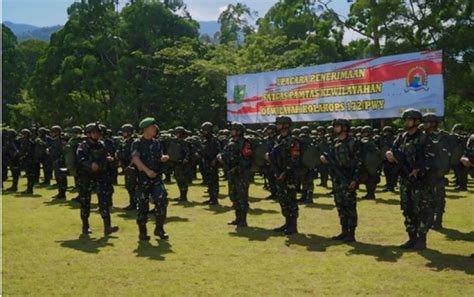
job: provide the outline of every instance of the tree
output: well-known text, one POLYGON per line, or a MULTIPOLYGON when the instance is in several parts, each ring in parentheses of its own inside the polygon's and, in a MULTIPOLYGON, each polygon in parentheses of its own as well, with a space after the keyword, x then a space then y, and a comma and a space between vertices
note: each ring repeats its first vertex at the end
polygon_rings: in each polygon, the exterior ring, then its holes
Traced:
POLYGON ((249 24, 248 20, 253 18, 257 16, 257 13, 255 11, 251 11, 247 5, 240 3, 234 4, 229 4, 225 10, 219 15, 218 21, 220 24, 220 34, 219 39, 221 44, 233 43, 236 47, 241 40, 242 36, 246 36, 250 34, 254 31, 254 27, 249 24))

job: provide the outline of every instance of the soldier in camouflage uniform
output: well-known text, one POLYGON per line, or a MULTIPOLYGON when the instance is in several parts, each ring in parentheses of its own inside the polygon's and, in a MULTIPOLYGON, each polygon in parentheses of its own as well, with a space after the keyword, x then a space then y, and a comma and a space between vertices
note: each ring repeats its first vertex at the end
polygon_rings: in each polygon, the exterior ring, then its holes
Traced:
POLYGON ((340 221, 342 232, 338 235, 333 237, 334 240, 340 240, 344 242, 355 242, 355 233, 358 219, 356 205, 356 196, 357 182, 359 179, 361 165, 360 156, 360 150, 358 143, 353 137, 349 136, 350 126, 350 122, 345 119, 337 119, 333 121, 335 138, 329 152, 326 152, 321 158, 321 162, 330 165, 332 173, 334 198, 340 221))
POLYGON ((99 211, 104 223, 104 237, 110 234, 118 231, 118 226, 111 226, 111 221, 109 200, 107 196, 108 186, 106 167, 109 157, 104 144, 100 139, 101 135, 101 131, 99 125, 95 123, 91 123, 86 126, 85 131, 87 139, 79 145, 76 153, 77 157, 78 186, 79 188, 79 199, 81 206, 80 214, 82 222, 82 235, 87 235, 91 233, 89 226, 89 220, 90 212, 91 194, 94 189, 97 193, 99 204, 99 211))
MULTIPOLYGON (((389 162, 385 157, 383 164, 383 170, 386 181, 385 189, 381 190, 384 192, 395 192, 395 188, 398 180, 399 170, 396 164, 389 162)), ((381 151, 385 152, 391 148, 394 141, 395 140, 393 128, 390 126, 385 126, 382 130, 383 135, 381 139, 380 145, 381 151)))
MULTIPOLYGON (((458 162, 453 166, 453 170, 455 175, 455 190, 462 191, 467 191, 467 171, 465 167, 460 163, 462 162, 458 162)), ((452 150, 463 150, 466 146, 467 138, 462 134, 463 124, 457 123, 452 127, 451 136, 451 141, 453 145, 452 150)))
MULTIPOLYGON (((315 143, 317 146, 321 148, 321 151, 326 151, 328 148, 328 144, 327 139, 325 136, 326 132, 326 128, 323 126, 318 126, 316 130, 317 132, 315 143)), ((317 168, 318 173, 321 181, 319 185, 320 186, 327 188, 327 183, 329 175, 328 171, 328 166, 325 164, 321 163, 317 168)))
MULTIPOLYGON (((268 188, 271 194, 265 199, 272 200, 277 200, 277 195, 276 182, 274 166, 273 167, 268 161, 263 169, 265 177, 268 182, 268 188)), ((271 151, 275 144, 277 138, 276 131, 277 133, 277 128, 275 124, 270 124, 264 129, 265 136, 264 140, 268 148, 267 152, 271 152, 271 151)))
MULTIPOLYGON (((437 128, 439 120, 435 113, 425 113, 422 118, 426 135, 430 138, 431 142, 435 148, 436 159, 447 158, 444 163, 449 164, 449 156, 448 152, 451 150, 450 145, 450 138, 448 133, 437 128), (445 154, 437 153, 444 149, 445 154)), ((445 199, 446 193, 445 188, 449 181, 444 176, 450 168, 446 165, 446 171, 440 173, 441 168, 434 167, 433 173, 430 178, 430 182, 432 182, 432 186, 434 197, 434 216, 432 228, 436 230, 442 229, 442 220, 445 209, 446 200, 445 199)), ((436 165, 435 161, 434 165, 436 165)))
POLYGON ((132 124, 124 124, 121 128, 123 138, 121 142, 117 151, 117 156, 119 160, 120 165, 124 174, 125 182, 125 187, 128 193, 129 197, 129 205, 124 208, 124 210, 132 210, 136 209, 135 193, 136 181, 136 168, 133 166, 131 156, 131 148, 134 141, 133 135, 134 129, 132 124))
MULTIPOLYGON (((363 160, 370 154, 376 154, 380 155, 379 147, 373 139, 372 130, 371 126, 365 125, 367 126, 362 127, 361 134, 361 141, 360 139, 361 147, 361 154, 360 158, 363 160)), ((363 165, 361 168, 360 176, 361 178, 360 182, 366 185, 367 194, 360 199, 372 200, 376 200, 375 193, 377 184, 381 181, 378 172, 374 174, 369 172, 363 165)), ((378 164, 368 164, 371 166, 378 166, 378 164)))
POLYGON ((44 153, 41 158, 40 161, 40 165, 41 163, 43 169, 44 181, 40 184, 43 185, 50 185, 50 182, 52 178, 53 170, 53 163, 51 157, 51 156, 46 153, 47 149, 47 148, 51 146, 52 139, 49 135, 49 130, 44 127, 40 127, 38 130, 38 137, 45 146, 44 153))
POLYGON ((147 234, 147 229, 146 224, 148 220, 149 206, 149 200, 152 199, 155 206, 156 224, 154 234, 162 239, 168 239, 168 236, 164 229, 164 224, 166 219, 168 202, 167 192, 161 179, 162 167, 161 163, 169 161, 169 156, 163 155, 163 151, 159 141, 156 138, 159 130, 156 120, 150 117, 143 119, 138 126, 144 131, 142 137, 134 141, 131 148, 132 161, 137 170, 137 185, 135 194, 136 196, 135 200, 137 204, 137 222, 139 230, 139 239, 147 242, 150 238, 147 234))
POLYGON ((245 129, 244 125, 238 122, 231 123, 230 132, 231 139, 225 147, 222 153, 218 157, 219 161, 224 164, 228 171, 228 178, 229 194, 235 214, 235 219, 227 223, 230 225, 236 225, 236 227, 247 227, 247 214, 249 209, 248 192, 251 179, 252 150, 250 141, 244 138, 245 129))
POLYGON ((179 154, 178 158, 174 163, 174 175, 180 192, 180 196, 177 200, 184 202, 189 201, 187 196, 189 184, 192 182, 190 172, 189 161, 190 163, 190 144, 186 140, 186 131, 183 126, 179 126, 174 129, 175 139, 171 140, 176 141, 179 147, 179 154))
POLYGON ((217 156, 221 150, 221 146, 217 138, 212 133, 213 128, 213 124, 209 122, 206 122, 201 125, 200 133, 201 131, 202 147, 201 152, 202 162, 201 164, 202 168, 200 168, 203 175, 205 176, 204 179, 207 183, 208 191, 210 199, 204 202, 205 204, 218 205, 219 183, 217 156))
POLYGON ((278 116, 276 119, 276 125, 279 134, 274 147, 269 155, 272 165, 275 169, 275 173, 277 193, 277 197, 281 207, 282 213, 285 218, 285 223, 281 226, 273 230, 276 232, 283 232, 287 235, 293 234, 298 232, 297 227, 297 220, 299 213, 298 205, 296 200, 297 188, 297 171, 300 167, 300 144, 298 140, 292 137, 290 133, 290 129, 292 122, 291 118, 286 116, 278 116))
POLYGON ((6 190, 9 192, 16 192, 17 190, 18 182, 20 174, 19 155, 19 144, 17 139, 17 135, 16 130, 10 129, 6 131, 2 131, 2 137, 4 137, 2 144, 2 167, 3 173, 2 178, 5 180, 8 174, 8 169, 10 168, 12 175, 12 185, 6 190))
POLYGON ((31 140, 32 134, 29 129, 22 129, 21 132, 22 137, 19 141, 19 160, 21 168, 25 170, 27 178, 27 189, 21 193, 28 194, 33 194, 33 189, 35 181, 34 153, 35 145, 32 139, 31 140))
MULTIPOLYGON (((309 204, 313 203, 314 183, 315 173, 315 169, 308 169, 304 168, 303 170, 300 170, 301 174, 302 193, 301 198, 297 201, 305 204, 309 204)), ((300 133, 298 139, 300 143, 302 151, 304 151, 304 148, 313 144, 313 140, 311 137, 311 131, 308 126, 304 126, 300 128, 300 133)))
POLYGON ((58 188, 58 194, 53 197, 55 199, 66 199, 67 181, 67 174, 64 153, 66 142, 61 136, 62 130, 60 126, 56 125, 51 128, 51 144, 48 149, 48 154, 51 158, 53 165, 54 174, 58 188))
POLYGON ((386 156, 388 161, 398 163, 401 172, 400 181, 400 189, 401 207, 405 219, 404 223, 409 237, 408 241, 401 245, 400 248, 405 249, 409 249, 422 250, 426 248, 426 236, 432 224, 433 194, 431 190, 432 185, 428 178, 432 163, 432 156, 429 150, 431 146, 429 137, 417 128, 422 119, 421 113, 415 109, 408 109, 403 112, 402 118, 406 132, 398 136, 393 145, 391 150, 387 151, 386 156))
POLYGON ((113 197, 114 189, 113 185, 116 184, 118 165, 118 161, 116 157, 116 147, 114 139, 111 136, 111 130, 107 129, 106 125, 100 124, 99 126, 101 130, 101 140, 104 144, 106 149, 107 154, 106 173, 106 184, 107 182, 106 190, 109 207, 113 207, 113 197))

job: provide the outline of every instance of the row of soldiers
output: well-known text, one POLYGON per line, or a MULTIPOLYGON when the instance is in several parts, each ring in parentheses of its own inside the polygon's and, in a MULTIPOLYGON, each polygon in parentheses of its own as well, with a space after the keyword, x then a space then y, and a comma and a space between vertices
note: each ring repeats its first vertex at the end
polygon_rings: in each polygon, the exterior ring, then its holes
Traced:
POLYGON ((274 231, 290 234, 296 233, 298 213, 297 192, 301 193, 300 202, 311 203, 313 199, 314 179, 319 175, 323 187, 330 178, 342 229, 334 239, 349 242, 354 241, 357 224, 356 190, 360 184, 365 184, 368 193, 363 199, 375 199, 375 190, 383 170, 386 180, 386 191, 394 191, 399 179, 406 226, 410 241, 402 247, 425 247, 426 233, 430 227, 441 228, 444 200, 445 173, 453 166, 458 190, 467 190, 467 165, 460 162, 462 155, 470 156, 473 140, 467 141, 460 125, 454 126, 451 135, 437 128, 438 118, 432 114, 426 114, 422 119, 420 111, 408 110, 403 117, 404 121, 413 121, 413 125, 405 128, 406 132, 396 134, 390 126, 384 127, 381 134, 369 126, 350 128, 350 122, 343 119, 336 120, 331 127, 312 130, 307 126, 291 130, 292 122, 290 117, 278 117, 275 124, 270 124, 262 131, 247 130, 241 123, 231 123, 230 130, 221 130, 217 136, 213 134, 214 126, 209 121, 202 125, 198 136, 181 127, 160 134, 156 121, 152 118, 144 119, 139 126, 143 133, 138 138, 131 124, 122 125, 121 138, 114 138, 104 125, 93 123, 87 125, 84 131, 79 127, 74 127, 68 140, 64 139, 61 127, 53 126, 49 132, 44 128, 32 131, 24 128, 19 139, 11 129, 4 134, 4 150, 3 177, 11 169, 13 181, 10 191, 16 191, 20 169, 24 168, 28 180, 26 193, 31 194, 35 183, 39 180, 40 167, 44 172, 44 184, 49 184, 53 174, 58 185, 58 194, 54 199, 64 199, 67 186, 67 174, 73 175, 79 192, 77 199, 81 204, 81 218, 83 222, 83 234, 89 234, 90 199, 92 191, 96 191, 99 198, 99 209, 104 222, 104 234, 116 232, 119 228, 111 226, 109 209, 112 205, 113 185, 117 183, 118 167, 122 167, 129 199, 127 210, 138 209, 137 221, 140 240, 149 240, 146 228, 150 198, 155 207, 156 221, 155 235, 168 239, 163 227, 168 203, 167 194, 161 176, 168 178, 173 171, 180 193, 179 201, 187 201, 188 188, 199 169, 208 188, 210 205, 218 204, 219 184, 219 170, 221 166, 229 185, 229 195, 235 211, 235 219, 228 223, 240 227, 247 226, 248 200, 248 189, 254 175, 257 171, 264 175, 271 198, 280 203, 285 223, 274 231), (414 201, 422 204, 425 196, 428 207, 423 216, 419 210, 424 205, 412 205, 414 201), (411 137, 409 131, 422 135, 429 141, 411 137), (428 180, 435 190, 423 189, 428 180))

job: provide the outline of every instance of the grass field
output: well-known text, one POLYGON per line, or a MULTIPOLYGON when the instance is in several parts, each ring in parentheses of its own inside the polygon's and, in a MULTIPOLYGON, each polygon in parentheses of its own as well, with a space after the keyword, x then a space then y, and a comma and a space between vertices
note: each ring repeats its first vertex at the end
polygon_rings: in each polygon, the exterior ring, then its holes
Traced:
MULTIPOLYGON (((221 206, 210 207, 200 204, 205 198, 205 188, 195 183, 190 190, 190 203, 182 204, 170 201, 166 229, 170 236, 170 241, 161 241, 153 237, 149 243, 138 242, 135 213, 119 210, 128 203, 120 176, 120 185, 115 190, 112 220, 121 230, 109 238, 102 238, 102 222, 96 208, 91 215, 92 239, 79 238, 81 227, 78 207, 69 200, 77 194, 68 192, 68 201, 61 203, 52 202, 51 196, 57 192, 52 188, 37 188, 34 196, 26 197, 16 194, 3 194, 3 292, 4 296, 19 295, 49 296, 54 295, 89 296, 203 296, 207 295, 226 296, 374 295, 381 296, 474 296, 474 258, 469 257, 474 251, 474 191, 458 193, 448 189, 444 231, 429 231, 427 250, 419 252, 404 252, 396 247, 406 240, 398 195, 379 192, 377 201, 362 201, 358 202, 359 224, 357 231, 357 243, 345 244, 333 241, 329 238, 340 231, 332 197, 326 195, 327 189, 317 187, 316 204, 300 207, 299 234, 286 237, 275 234, 270 230, 283 222, 278 203, 262 199, 267 195, 259 178, 250 190, 251 209, 248 220, 250 227, 236 231, 225 223, 233 217, 225 181, 221 183, 221 206)), ((175 183, 167 185, 170 198, 178 196, 175 183)), ((25 188, 25 179, 21 178, 20 191, 25 188)))

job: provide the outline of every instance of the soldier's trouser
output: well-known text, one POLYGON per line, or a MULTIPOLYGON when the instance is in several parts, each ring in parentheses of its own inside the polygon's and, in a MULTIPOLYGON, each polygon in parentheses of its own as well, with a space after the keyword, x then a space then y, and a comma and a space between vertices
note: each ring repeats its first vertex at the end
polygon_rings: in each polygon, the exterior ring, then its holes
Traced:
POLYGON ((335 203, 340 221, 341 226, 349 229, 353 229, 357 226, 358 218, 356 204, 356 191, 349 192, 347 183, 334 179, 334 184, 333 189, 334 193, 335 203))
POLYGON ((322 164, 318 167, 318 171, 320 175, 321 183, 323 185, 327 185, 327 183, 329 175, 328 176, 329 170, 326 164, 322 164))
POLYGON ((456 184, 461 187, 467 187, 467 176, 468 170, 460 163, 459 163, 453 167, 454 172, 456 181, 456 184))
POLYGON ((445 188, 448 182, 446 178, 442 177, 440 178, 436 178, 435 184, 433 188, 434 200, 434 214, 437 216, 442 216, 442 215, 445 211, 445 206, 446 202, 445 197, 446 195, 445 188))
POLYGON ((35 182, 36 175, 35 174, 35 170, 34 163, 29 163, 24 165, 27 179, 27 191, 32 192, 35 182))
POLYGON ((21 170, 19 166, 13 166, 11 167, 12 177, 12 188, 17 188, 19 179, 21 172, 21 170))
POLYGON ((41 163, 43 168, 44 181, 47 182, 49 182, 52 178, 53 170, 53 166, 52 161, 50 157, 45 157, 42 161, 41 163))
POLYGON ((180 192, 187 191, 188 191, 188 184, 191 182, 189 169, 187 165, 181 164, 177 164, 175 167, 174 172, 174 176, 177 182, 178 187, 180 191, 180 192))
POLYGON ((123 168, 125 180, 125 187, 128 193, 129 197, 129 204, 132 205, 136 205, 135 196, 135 191, 137 183, 136 180, 136 169, 132 167, 128 167, 124 169, 123 168))
POLYGON ((398 178, 399 170, 396 164, 391 163, 387 161, 384 161, 383 169, 386 181, 386 187, 390 189, 396 187, 398 178))
POLYGON ((107 195, 107 182, 105 177, 95 178, 91 178, 88 176, 80 176, 78 179, 79 196, 79 200, 81 207, 80 215, 83 222, 87 222, 90 215, 91 199, 91 194, 94 189, 97 191, 98 200, 99 204, 99 211, 102 218, 106 223, 107 219, 110 223, 109 201, 107 195))
POLYGON ((270 165, 265 168, 265 175, 268 181, 268 187, 272 197, 274 198, 272 199, 276 199, 277 195, 277 190, 276 183, 275 172, 270 165))
POLYGON ((414 185, 403 179, 400 182, 400 187, 401 209, 405 218, 404 224, 408 233, 426 234, 432 225, 433 211, 433 194, 429 184, 425 183, 418 183, 414 185))
POLYGON ((282 215, 288 218, 291 217, 298 217, 299 213, 299 210, 296 198, 297 191, 296 186, 296 179, 286 177, 288 178, 281 180, 276 180, 277 198, 281 207, 282 215))
POLYGON ((34 181, 35 183, 39 183, 40 172, 41 170, 41 165, 39 161, 35 161, 33 164, 34 170, 34 181))
POLYGON ((53 166, 55 178, 58 186, 58 192, 62 194, 66 192, 67 188, 67 171, 64 170, 65 166, 66 168, 64 161, 62 160, 54 160, 53 162, 53 166), (60 169, 63 168, 63 170, 60 169))
POLYGON ((380 178, 379 175, 369 175, 367 176, 367 180, 365 183, 366 188, 368 196, 375 196, 376 187, 379 182, 380 182, 380 178))
MULTIPOLYGON (((305 195, 312 195, 312 194, 314 191, 314 178, 315 174, 314 170, 308 170, 303 177, 302 182, 302 191, 304 194, 305 195)), ((306 197, 309 198, 311 197, 306 197)))
POLYGON ((167 193, 163 183, 161 179, 157 178, 153 180, 142 181, 144 182, 138 181, 135 193, 135 198, 137 205, 137 224, 140 225, 146 224, 148 220, 149 206, 150 197, 153 201, 155 206, 155 211, 157 218, 157 222, 162 220, 163 224, 166 217, 168 201, 167 193))
POLYGON ((7 180, 8 178, 8 167, 4 162, 2 165, 2 182, 7 180))
POLYGON ((219 187, 218 168, 215 166, 207 166, 204 168, 204 173, 207 177, 205 179, 207 183, 210 200, 213 201, 218 202, 219 187))
POLYGON ((249 198, 248 193, 250 182, 250 172, 243 173, 230 173, 228 177, 229 195, 230 199, 233 204, 233 209, 237 211, 248 212, 249 208, 249 204, 248 199, 249 198))

